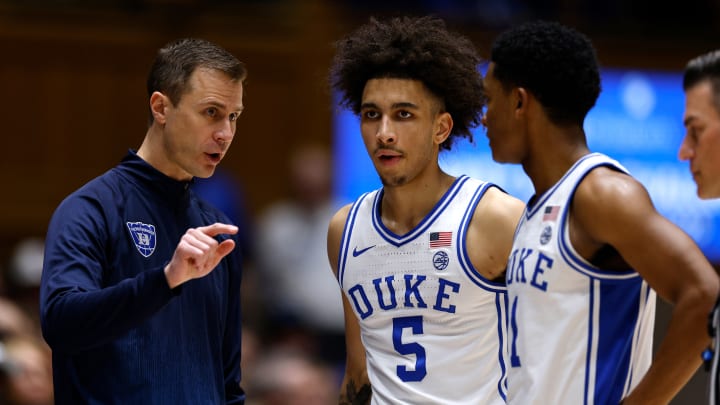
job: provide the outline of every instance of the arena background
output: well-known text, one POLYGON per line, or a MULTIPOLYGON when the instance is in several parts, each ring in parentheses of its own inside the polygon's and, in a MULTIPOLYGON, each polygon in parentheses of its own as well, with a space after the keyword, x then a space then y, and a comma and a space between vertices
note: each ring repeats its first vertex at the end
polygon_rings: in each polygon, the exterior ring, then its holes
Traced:
MULTIPOLYGON (((238 177, 244 188, 250 213, 256 213, 286 194, 286 161, 295 146, 312 141, 334 146, 332 93, 327 88, 326 74, 332 55, 332 42, 372 16, 433 13, 446 19, 452 28, 471 37, 484 56, 495 33, 511 24, 534 18, 555 19, 578 28, 593 38, 603 67, 680 72, 688 58, 720 46, 720 2, 708 0, 664 1, 528 1, 481 0, 477 1, 281 0, 212 1, 190 0, 4 0, 0 2, 0 126, 3 145, 0 161, 0 270, 8 269, 13 247, 27 237, 42 237, 54 208, 70 192, 115 165, 129 148, 138 148, 145 132, 147 119, 145 76, 156 49, 174 37, 201 36, 224 46, 246 63, 250 71, 245 94, 246 109, 239 121, 234 143, 222 166, 238 177)), ((701 404, 705 394, 705 373, 701 370, 673 404, 701 404)), ((660 304, 656 329, 663 330, 667 323, 668 306, 660 304)))

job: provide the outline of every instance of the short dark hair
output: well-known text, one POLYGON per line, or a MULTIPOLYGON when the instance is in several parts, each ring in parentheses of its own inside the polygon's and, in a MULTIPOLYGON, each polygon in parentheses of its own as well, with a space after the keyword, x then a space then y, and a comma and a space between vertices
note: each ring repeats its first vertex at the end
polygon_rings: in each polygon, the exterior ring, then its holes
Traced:
POLYGON ((430 16, 420 17, 397 17, 384 21, 373 18, 350 35, 336 43, 336 52, 330 72, 330 85, 341 93, 341 105, 359 115, 363 91, 368 80, 378 78, 393 78, 419 80, 441 101, 444 111, 451 115, 454 123, 452 131, 447 140, 440 145, 440 149, 450 149, 456 136, 472 139, 471 128, 478 126, 481 122, 483 106, 485 102, 481 76, 478 69, 481 60, 471 41, 463 36, 448 31, 443 20, 430 16))
POLYGON ((601 82, 595 50, 590 40, 580 32, 555 22, 541 21, 533 21, 510 29, 500 34, 492 45, 490 60, 494 63, 494 75, 506 89, 512 86, 523 87, 532 93, 541 103, 550 120, 558 125, 574 124, 582 126, 586 115, 595 104, 601 90, 601 82))
POLYGON ((708 81, 711 85, 713 96, 713 101, 716 108, 720 113, 720 48, 698 56, 690 60, 686 65, 683 78, 683 88, 686 92, 690 88, 704 81, 708 81))
MULTIPOLYGON (((226 50, 215 44, 206 40, 193 38, 183 38, 169 43, 159 49, 148 76, 147 83, 148 97, 154 92, 159 91, 166 95, 175 106, 188 89, 188 81, 193 72, 199 68, 205 68, 222 72, 235 81, 244 81, 248 73, 243 63, 226 50)), ((150 119, 152 123, 152 113, 150 119)))

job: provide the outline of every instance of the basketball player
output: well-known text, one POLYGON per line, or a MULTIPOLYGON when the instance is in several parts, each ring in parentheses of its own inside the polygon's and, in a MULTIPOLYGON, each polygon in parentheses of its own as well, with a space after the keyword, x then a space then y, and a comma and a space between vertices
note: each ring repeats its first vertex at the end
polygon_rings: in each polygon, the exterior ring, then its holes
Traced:
MULTIPOLYGON (((690 161, 690 169, 697 186, 697 194, 702 199, 720 198, 720 49, 699 56, 689 61, 685 69, 683 83, 686 99, 684 117, 683 121, 687 131, 679 150, 679 159, 690 161)), ((706 361, 710 362, 709 403, 713 405, 720 404, 720 389, 718 380, 720 357, 720 313, 717 304, 710 317, 710 330, 713 337, 713 345, 707 353, 706 361)))
POLYGON ((363 141, 384 187, 364 194, 353 204, 343 207, 330 222, 328 236, 328 256, 343 291, 347 347, 346 371, 342 385, 340 403, 365 404, 504 404, 506 392, 505 335, 507 297, 503 277, 513 233, 522 209, 522 203, 491 184, 464 176, 454 177, 442 171, 438 163, 439 150, 450 149, 455 138, 471 136, 470 128, 480 124, 483 103, 482 80, 477 68, 480 61, 470 41, 447 31, 443 21, 428 17, 404 18, 381 21, 373 19, 338 43, 331 75, 332 85, 342 93, 342 103, 359 115, 363 141))
POLYGON ((194 177, 210 177, 230 146, 243 105, 244 65, 224 49, 204 40, 184 39, 170 43, 159 51, 147 80, 151 122, 139 150, 129 152, 120 164, 68 196, 53 213, 46 240, 45 259, 41 283, 41 321, 44 336, 52 349, 55 396, 56 404, 243 404, 245 396, 240 386, 240 257, 235 248, 237 228, 219 210, 197 198, 189 186, 194 177))
POLYGON ((700 352, 708 343, 705 321, 717 295, 719 282, 713 270, 693 241, 677 227, 657 213, 644 187, 613 159, 588 150, 582 123, 600 92, 600 77, 594 49, 587 37, 570 28, 551 22, 535 22, 517 26, 499 35, 493 45, 490 64, 484 81, 489 101, 483 121, 495 161, 521 164, 535 188, 516 231, 506 276, 510 302, 508 404, 618 404, 664 404, 669 402, 700 366, 700 352), (675 305, 667 334, 651 366, 655 292, 675 305))

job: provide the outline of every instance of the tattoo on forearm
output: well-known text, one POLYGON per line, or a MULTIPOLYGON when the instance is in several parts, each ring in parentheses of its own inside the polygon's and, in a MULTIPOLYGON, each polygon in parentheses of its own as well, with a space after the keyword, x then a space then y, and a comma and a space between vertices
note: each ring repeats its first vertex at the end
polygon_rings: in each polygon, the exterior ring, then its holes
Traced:
POLYGON ((370 403, 371 389, 370 384, 364 384, 358 389, 354 380, 350 379, 346 386, 346 391, 340 394, 339 405, 365 405, 370 403))

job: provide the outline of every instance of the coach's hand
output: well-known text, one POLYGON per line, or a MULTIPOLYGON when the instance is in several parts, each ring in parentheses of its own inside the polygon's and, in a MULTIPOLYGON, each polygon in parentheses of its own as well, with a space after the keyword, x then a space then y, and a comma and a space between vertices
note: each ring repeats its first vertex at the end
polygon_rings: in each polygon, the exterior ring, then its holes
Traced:
POLYGON ((221 234, 235 234, 239 231, 235 225, 216 223, 208 226, 188 229, 181 239, 170 261, 164 270, 166 278, 171 289, 189 280, 202 277, 210 273, 224 257, 234 249, 235 243, 231 238, 219 243, 214 237, 221 234))

